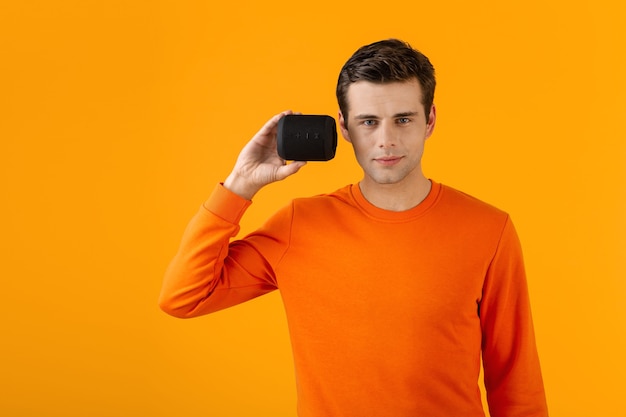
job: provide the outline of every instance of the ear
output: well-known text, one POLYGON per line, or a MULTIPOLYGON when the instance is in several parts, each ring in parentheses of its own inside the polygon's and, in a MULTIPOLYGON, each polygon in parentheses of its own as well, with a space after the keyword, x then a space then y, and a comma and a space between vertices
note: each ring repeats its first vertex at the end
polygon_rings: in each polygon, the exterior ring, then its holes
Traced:
POLYGON ((344 117, 341 111, 339 111, 338 116, 339 124, 342 136, 343 136, 345 140, 351 143, 351 140, 349 132, 347 126, 347 122, 344 117))
POLYGON ((429 138, 432 134, 434 130, 436 121, 436 109, 434 103, 431 107, 426 128, 426 138, 429 138))

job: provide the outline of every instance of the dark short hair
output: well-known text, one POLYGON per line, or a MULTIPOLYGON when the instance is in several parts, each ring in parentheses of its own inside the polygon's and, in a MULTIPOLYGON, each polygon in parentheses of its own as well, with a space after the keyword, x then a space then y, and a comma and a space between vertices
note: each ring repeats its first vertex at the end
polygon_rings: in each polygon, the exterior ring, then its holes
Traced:
POLYGON ((375 83, 384 83, 410 81, 416 77, 422 89, 422 101, 427 121, 434 98, 434 93, 436 84, 434 67, 426 56, 413 48, 406 42, 396 39, 389 39, 376 42, 359 48, 344 65, 340 72, 337 84, 336 94, 340 110, 347 120, 349 105, 347 98, 348 86, 358 81, 367 81, 375 83))

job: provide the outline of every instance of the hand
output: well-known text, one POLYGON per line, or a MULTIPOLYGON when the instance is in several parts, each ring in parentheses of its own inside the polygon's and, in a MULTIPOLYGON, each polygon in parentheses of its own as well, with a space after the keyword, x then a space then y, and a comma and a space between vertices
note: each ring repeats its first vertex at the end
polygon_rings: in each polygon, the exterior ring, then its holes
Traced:
POLYGON ((292 111, 285 111, 271 118, 245 146, 239 155, 233 170, 223 184, 226 188, 244 198, 250 200, 264 186, 276 181, 282 180, 296 173, 306 162, 298 161, 288 164, 278 155, 276 141, 278 121, 286 115, 292 114, 292 111))

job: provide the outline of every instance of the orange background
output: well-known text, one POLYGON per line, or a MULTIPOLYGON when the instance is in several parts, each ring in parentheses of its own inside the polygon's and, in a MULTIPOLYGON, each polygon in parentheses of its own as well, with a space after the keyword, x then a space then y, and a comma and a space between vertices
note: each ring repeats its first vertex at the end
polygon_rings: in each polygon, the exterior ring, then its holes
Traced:
MULTIPOLYGON (((401 37, 428 55, 438 69, 438 125, 425 150, 426 175, 499 206, 512 214, 525 250, 537 334, 551 416, 624 416, 626 361, 626 117, 625 5, 615 0, 553 0, 446 2, 239 2, 217 6, 207 1, 25 1, 0 4, 0 165, 1 191, 0 414, 8 416, 295 416, 295 393, 288 334, 278 293, 210 316, 188 321, 173 319, 160 312, 156 304, 163 271, 176 249, 184 226, 216 183, 226 177, 241 147, 271 115, 285 109, 337 116, 334 89, 339 68, 357 47, 382 38, 401 37)), ((243 221, 243 231, 249 231, 293 197, 330 191, 361 178, 348 144, 342 141, 333 162, 308 164, 299 175, 261 191, 243 221)))

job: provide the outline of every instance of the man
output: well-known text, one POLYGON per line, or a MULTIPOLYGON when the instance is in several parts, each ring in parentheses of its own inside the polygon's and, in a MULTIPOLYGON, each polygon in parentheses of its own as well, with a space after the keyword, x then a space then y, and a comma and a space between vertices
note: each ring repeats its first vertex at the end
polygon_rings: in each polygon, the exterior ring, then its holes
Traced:
POLYGON ((478 384, 482 353, 490 413, 493 417, 548 416, 536 347, 522 257, 517 236, 508 214, 467 195, 427 178, 422 171, 421 159, 426 139, 432 134, 436 122, 434 69, 426 57, 400 40, 386 40, 362 47, 346 63, 340 73, 337 89, 340 132, 352 145, 364 175, 361 181, 329 194, 294 201, 271 218, 260 229, 241 240, 230 241, 238 231, 238 223, 256 192, 266 185, 296 173, 305 163, 286 164, 276 153, 276 126, 287 111, 272 118, 243 149, 230 175, 213 192, 187 228, 180 249, 166 273, 160 303, 163 310, 176 317, 195 317, 231 306, 280 288, 287 316, 298 383, 298 412, 300 417, 341 416, 412 416, 484 416, 478 384))

